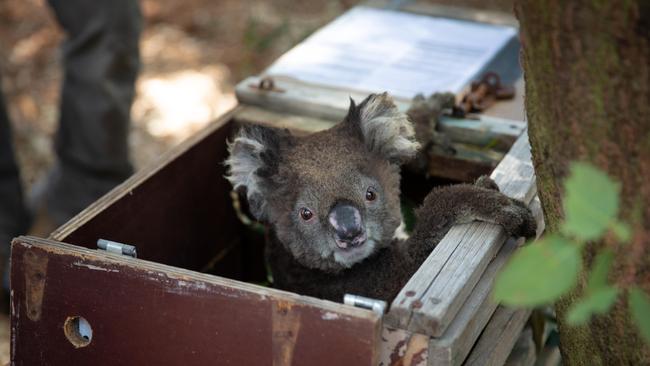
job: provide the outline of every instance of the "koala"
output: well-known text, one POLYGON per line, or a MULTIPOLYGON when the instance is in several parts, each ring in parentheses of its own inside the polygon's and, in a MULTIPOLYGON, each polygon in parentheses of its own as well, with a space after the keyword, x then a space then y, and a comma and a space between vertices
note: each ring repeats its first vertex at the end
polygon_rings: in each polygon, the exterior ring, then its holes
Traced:
POLYGON ((237 191, 246 196, 251 214, 268 228, 266 255, 277 288, 335 301, 342 301, 344 294, 348 293, 391 301, 454 224, 480 220, 501 225, 509 235, 533 237, 536 229, 535 220, 526 205, 500 193, 496 184, 488 177, 480 177, 475 184, 461 184, 435 188, 429 193, 416 213, 416 224, 410 236, 404 235, 400 205, 400 166, 414 157, 419 149, 409 117, 398 110, 388 93, 370 95, 358 105, 351 99, 347 115, 341 122, 326 130, 299 138, 287 131, 254 125, 243 126, 229 145, 228 172, 226 177, 237 191))

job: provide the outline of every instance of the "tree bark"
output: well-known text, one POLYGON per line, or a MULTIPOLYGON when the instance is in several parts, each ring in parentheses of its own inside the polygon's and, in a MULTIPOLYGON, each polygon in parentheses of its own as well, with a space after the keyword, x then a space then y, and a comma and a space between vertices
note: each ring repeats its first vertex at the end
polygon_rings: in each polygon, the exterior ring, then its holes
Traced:
MULTIPOLYGON (((515 12, 520 22, 522 47, 521 59, 526 83, 526 105, 533 159, 537 175, 538 192, 543 206, 548 232, 556 232, 563 217, 562 198, 562 185, 572 161, 587 161, 599 167, 621 183, 621 218, 632 225, 634 234, 631 243, 625 246, 610 236, 599 242, 588 244, 583 267, 589 269, 595 250, 607 245, 616 251, 616 260, 609 279, 625 288, 635 284, 650 294, 650 168, 650 3, 646 0, 613 1, 593 0, 554 1, 542 0, 518 0, 515 5, 515 12)), ((577 290, 556 303, 560 335, 560 346, 564 362, 569 365, 633 365, 650 364, 650 349, 642 340, 628 313, 626 296, 621 296, 608 315, 594 317, 586 327, 569 327, 564 320, 568 308, 581 293, 587 272, 583 272, 577 290)))

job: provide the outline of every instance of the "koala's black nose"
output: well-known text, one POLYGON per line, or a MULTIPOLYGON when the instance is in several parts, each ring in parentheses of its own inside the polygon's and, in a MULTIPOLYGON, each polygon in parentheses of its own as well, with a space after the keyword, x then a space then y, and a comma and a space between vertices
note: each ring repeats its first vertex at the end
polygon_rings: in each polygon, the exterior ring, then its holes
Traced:
POLYGON ((361 214, 357 208, 348 204, 338 204, 330 210, 328 217, 328 221, 335 231, 336 242, 339 247, 343 248, 359 246, 365 242, 365 234, 363 228, 361 214))

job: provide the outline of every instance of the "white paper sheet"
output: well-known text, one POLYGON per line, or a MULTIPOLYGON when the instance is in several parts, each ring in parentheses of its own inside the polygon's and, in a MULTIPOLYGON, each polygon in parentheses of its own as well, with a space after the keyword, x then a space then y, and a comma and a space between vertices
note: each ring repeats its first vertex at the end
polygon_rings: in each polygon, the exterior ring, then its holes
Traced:
POLYGON ((441 18, 366 7, 358 7, 349 11, 313 35, 280 58, 265 72, 269 75, 286 76, 310 83, 367 92, 387 91, 398 97, 411 98, 418 93, 429 94, 438 91, 451 91, 457 93, 474 78, 477 74, 516 33, 515 28, 445 18, 441 18))

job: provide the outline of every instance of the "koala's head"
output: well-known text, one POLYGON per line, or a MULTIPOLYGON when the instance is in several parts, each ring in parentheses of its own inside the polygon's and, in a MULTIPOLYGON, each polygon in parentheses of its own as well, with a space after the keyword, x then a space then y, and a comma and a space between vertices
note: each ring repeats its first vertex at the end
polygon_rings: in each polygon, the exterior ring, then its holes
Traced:
POLYGON ((399 166, 414 156, 419 146, 415 139, 413 129, 405 114, 398 111, 391 98, 386 93, 379 95, 371 95, 357 106, 352 99, 348 113, 344 120, 330 129, 304 137, 293 136, 287 131, 257 126, 245 126, 230 145, 230 156, 226 162, 229 167, 228 179, 237 191, 245 192, 252 213, 259 220, 270 224, 279 240, 298 262, 308 267, 334 272, 350 267, 391 243, 393 235, 401 222, 399 180, 399 166))

